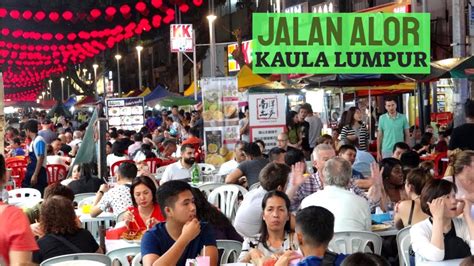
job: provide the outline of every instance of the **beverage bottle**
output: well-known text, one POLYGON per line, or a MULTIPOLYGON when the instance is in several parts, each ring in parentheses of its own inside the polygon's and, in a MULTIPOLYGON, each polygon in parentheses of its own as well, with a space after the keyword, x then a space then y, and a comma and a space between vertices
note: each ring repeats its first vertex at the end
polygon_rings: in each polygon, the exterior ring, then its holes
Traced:
POLYGON ((198 165, 196 164, 194 164, 191 174, 191 181, 194 185, 195 184, 199 183, 200 179, 200 173, 198 167, 198 165))

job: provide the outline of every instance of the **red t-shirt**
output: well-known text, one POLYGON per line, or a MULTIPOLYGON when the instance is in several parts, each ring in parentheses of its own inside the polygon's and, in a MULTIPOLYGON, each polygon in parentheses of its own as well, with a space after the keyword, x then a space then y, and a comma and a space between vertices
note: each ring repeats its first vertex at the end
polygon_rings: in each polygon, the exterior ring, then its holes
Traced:
MULTIPOLYGON (((135 207, 131 206, 133 207, 128 207, 128 210, 132 212, 136 221, 140 228, 140 230, 147 230, 146 224, 145 223, 142 219, 139 213, 138 207, 135 207)), ((164 222, 165 220, 161 212, 160 206, 158 204, 154 204, 154 209, 151 216, 152 217, 156 219, 160 222, 164 222)), ((129 224, 129 229, 134 230, 132 229, 137 229, 135 223, 131 222, 129 224)))
POLYGON ((9 264, 9 251, 35 251, 39 249, 32 232, 30 228, 30 224, 25 214, 19 209, 13 206, 5 206, 5 204, 0 203, 0 263, 3 259, 8 266, 9 264))

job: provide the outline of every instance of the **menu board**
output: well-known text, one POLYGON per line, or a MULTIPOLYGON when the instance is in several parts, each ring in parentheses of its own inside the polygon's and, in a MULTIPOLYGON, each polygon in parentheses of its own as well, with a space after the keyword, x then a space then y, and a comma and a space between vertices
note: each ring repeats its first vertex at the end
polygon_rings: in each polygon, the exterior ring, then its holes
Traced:
POLYGON ((208 78, 202 79, 200 83, 202 88, 203 100, 204 139, 206 155, 205 162, 217 166, 233 158, 233 149, 240 137, 239 132, 239 97, 236 77, 226 77, 224 78, 208 78))
POLYGON ((144 102, 143 97, 131 97, 129 98, 109 98, 105 100, 106 107, 106 111, 108 119, 109 127, 114 127, 118 129, 129 130, 134 130, 138 132, 144 125, 144 102))

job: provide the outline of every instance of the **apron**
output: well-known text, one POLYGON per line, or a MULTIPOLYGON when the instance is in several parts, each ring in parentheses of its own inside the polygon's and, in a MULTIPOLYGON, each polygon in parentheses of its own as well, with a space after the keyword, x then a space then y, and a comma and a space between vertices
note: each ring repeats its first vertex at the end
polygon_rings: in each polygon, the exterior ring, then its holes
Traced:
POLYGON ((40 169, 37 180, 37 184, 35 186, 31 186, 30 181, 31 183, 31 178, 35 170, 36 166, 37 162, 38 163, 36 155, 34 151, 34 144, 33 146, 34 140, 31 145, 32 145, 32 151, 28 153, 29 160, 29 164, 27 165, 25 177, 22 183, 22 187, 28 187, 36 189, 40 191, 42 196, 47 184, 47 176, 46 169, 43 167, 40 169))

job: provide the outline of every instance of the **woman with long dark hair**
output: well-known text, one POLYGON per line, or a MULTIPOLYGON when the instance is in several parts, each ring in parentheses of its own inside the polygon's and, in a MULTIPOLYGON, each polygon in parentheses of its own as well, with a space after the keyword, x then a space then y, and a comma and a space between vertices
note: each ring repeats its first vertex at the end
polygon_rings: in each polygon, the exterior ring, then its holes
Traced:
POLYGON ((129 229, 140 231, 151 229, 156 224, 165 220, 161 212, 160 206, 158 205, 156 193, 157 189, 155 184, 148 176, 138 176, 133 181, 130 190, 133 206, 128 208, 128 210, 124 217, 124 219, 129 229))
POLYGON ((383 169, 382 173, 383 185, 381 204, 381 206, 384 210, 389 211, 393 210, 395 204, 400 201, 408 198, 405 191, 404 186, 405 179, 401 163, 400 161, 394 158, 384 158, 380 164, 383 169))
POLYGON ((260 234, 252 238, 245 238, 242 247, 242 251, 238 261, 247 263, 253 260, 253 261, 276 254, 281 254, 287 250, 295 250, 293 239, 293 236, 290 231, 290 201, 288 197, 284 192, 278 191, 269 191, 262 200, 262 208, 263 210, 260 234))
POLYGON ((286 123, 288 138, 289 141, 288 146, 292 146, 291 147, 300 149, 302 144, 302 133, 298 124, 299 123, 298 114, 298 113, 294 111, 290 111, 287 115, 286 123))
POLYGON ((194 198, 194 202, 196 206, 197 216, 200 221, 205 221, 212 225, 215 235, 215 240, 235 240, 241 242, 243 241, 242 237, 239 235, 227 217, 213 205, 209 203, 203 192, 196 188, 193 188, 192 191, 194 198))
POLYGON ((104 182, 103 180, 98 178, 94 176, 93 169, 96 169, 96 165, 92 163, 84 163, 78 164, 73 166, 72 178, 76 180, 70 182, 67 186, 72 190, 74 194, 87 193, 94 193, 98 191, 100 187, 104 182), (77 176, 79 176, 76 181, 77 176))
POLYGON ((367 150, 369 145, 369 135, 368 130, 362 120, 362 113, 358 107, 351 107, 347 112, 343 127, 342 128, 340 133, 340 137, 343 144, 347 144, 347 139, 351 142, 355 142, 356 138, 358 141, 360 150, 367 150))

